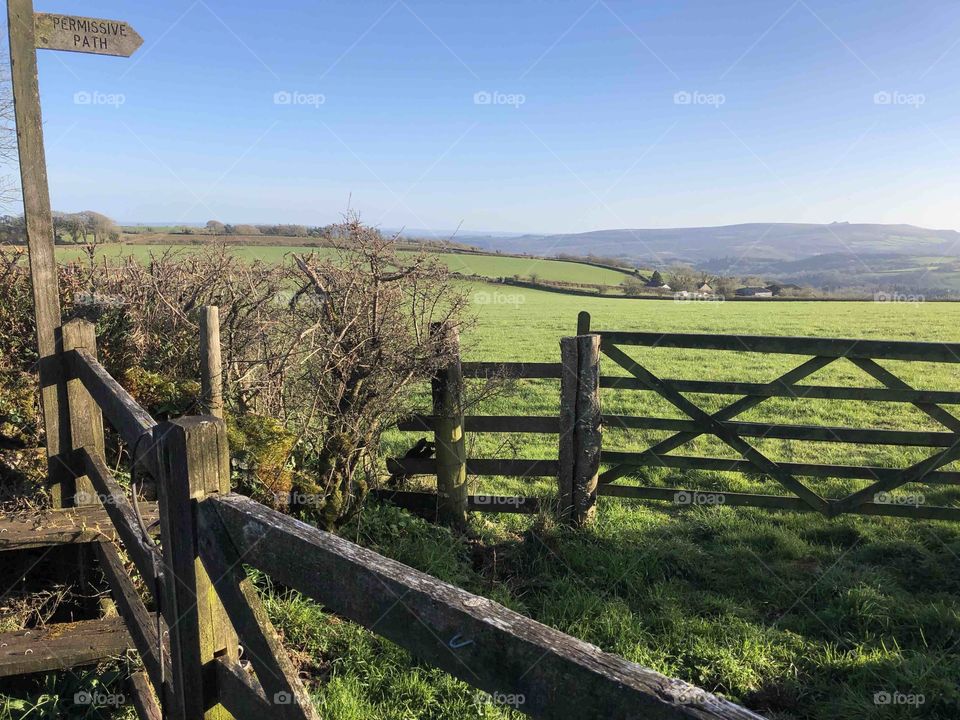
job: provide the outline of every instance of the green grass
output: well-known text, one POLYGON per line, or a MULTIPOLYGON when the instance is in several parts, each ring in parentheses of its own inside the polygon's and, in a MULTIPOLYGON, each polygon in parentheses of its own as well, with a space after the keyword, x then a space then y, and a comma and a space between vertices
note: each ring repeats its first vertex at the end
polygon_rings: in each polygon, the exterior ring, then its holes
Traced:
MULTIPOLYGON (((775 720, 884 720, 888 718, 960 718, 960 527, 947 523, 847 516, 836 518, 719 506, 680 507, 672 504, 600 498, 596 523, 580 532, 557 527, 548 516, 472 515, 470 537, 455 535, 391 507, 371 503, 343 533, 348 538, 648 667, 721 693, 775 720), (923 695, 922 705, 877 705, 876 693, 923 695)), ((595 328, 953 341, 960 341, 960 303, 684 303, 585 298, 477 284, 468 286, 478 317, 463 335, 467 359, 557 361, 560 337, 575 333, 577 311, 590 310, 595 328)), ((272 588, 258 575, 272 617, 311 679, 309 688, 324 717, 332 720, 501 718, 516 715, 444 673, 418 663, 396 646, 325 612, 318 603, 272 588)), ((629 352, 662 377, 768 381, 805 358, 637 348, 629 352)), ((743 419, 891 428, 935 428, 935 424, 913 408, 901 405, 771 399, 743 419)), ((903 466, 925 454, 919 450, 763 440, 757 445, 773 458, 903 466)), ((721 491, 782 492, 773 482, 736 474, 650 470, 621 482, 721 491)), ((472 411, 493 414, 555 414, 558 408, 557 381, 526 381, 472 411)), ((469 436, 472 457, 557 457, 555 436, 469 436)), ((956 366, 882 362, 918 388, 959 389, 956 366)), ((603 391, 604 411, 678 417, 676 412, 647 393, 603 391)), ((470 478, 473 492, 553 495, 552 483, 545 480, 470 478)), ((859 370, 842 360, 805 381, 811 383, 874 385, 859 370)), ((641 449, 666 433, 607 433, 603 440, 608 449, 641 449)), ((926 502, 957 505, 958 490, 922 487, 926 502)), ((863 484, 825 480, 813 483, 820 494, 836 496, 863 484)), ((410 446, 420 435, 393 433, 386 442, 394 453, 410 446)), ((700 439, 691 452, 733 457, 714 441, 700 439)), ((709 410, 731 398, 689 397, 709 410)), ((616 372, 607 360, 603 372, 616 372)))
MULTIPOLYGON (((954 646, 960 642, 960 530, 954 524, 884 518, 836 518, 729 507, 684 507, 601 498, 596 525, 581 532, 568 532, 539 517, 474 515, 473 529, 483 540, 481 561, 463 549, 458 584, 492 597, 536 619, 657 670, 719 692, 780 720, 910 717, 953 718, 960 716, 960 658, 954 646), (924 694, 921 706, 875 705, 874 693, 924 694)), ((686 303, 577 298, 523 290, 506 302, 479 305, 475 326, 464 333, 468 359, 557 361, 561 336, 574 334, 578 310, 590 310, 595 328, 608 329, 960 341, 960 305, 925 303, 686 303)), ((742 419, 862 427, 936 429, 936 424, 914 408, 897 404, 769 399, 742 419)), ((661 377, 767 381, 804 361, 804 357, 636 348, 627 351, 661 377)), ((760 439, 754 444, 775 459, 903 467, 933 451, 760 439)), ((620 482, 709 490, 785 494, 775 483, 749 475, 652 469, 620 482)), ((555 414, 558 409, 557 381, 528 381, 472 410, 479 414, 555 414)), ((468 437, 470 457, 557 457, 556 437, 531 435, 468 437)), ((445 543, 423 543, 419 556, 390 537, 376 537, 381 510, 372 508, 362 541, 425 570, 445 543)), ((951 389, 960 387, 955 365, 881 362, 916 387, 951 389)), ((645 392, 603 391, 605 412, 680 417, 669 405, 645 392)), ((472 492, 553 495, 552 483, 546 480, 471 478, 472 492)), ((877 384, 846 361, 838 361, 804 382, 872 386, 877 384)), ((603 444, 610 449, 641 450, 668 433, 606 431, 603 444)), ((915 485, 900 492, 922 492, 925 502, 957 506, 958 490, 915 485)), ((863 481, 809 480, 820 494, 836 497, 864 485, 863 481)), ((701 437, 688 454, 735 457, 716 441, 701 437)), ((690 395, 691 399, 710 411, 733 398, 690 395)), ((417 436, 396 434, 389 440, 395 451, 408 447, 417 436)), ((602 361, 603 373, 622 374, 610 361, 602 361)), ((487 286, 475 286, 475 297, 486 298, 487 286)))
MULTIPOLYGON (((543 280, 590 284, 619 285, 627 276, 617 271, 579 263, 531 258, 520 258, 489 255, 471 255, 451 253, 439 253, 435 256, 455 272, 493 278, 520 276, 526 279, 533 275, 543 280)), ((168 249, 175 249, 181 252, 197 252, 202 246, 196 245, 155 245, 118 243, 100 246, 97 251, 99 257, 115 258, 128 256, 143 261, 168 249)), ((284 262, 291 253, 330 253, 322 248, 300 246, 230 246, 230 251, 240 257, 251 260, 258 259, 272 263, 284 262)), ((87 258, 82 248, 58 246, 57 257, 62 262, 87 258)))

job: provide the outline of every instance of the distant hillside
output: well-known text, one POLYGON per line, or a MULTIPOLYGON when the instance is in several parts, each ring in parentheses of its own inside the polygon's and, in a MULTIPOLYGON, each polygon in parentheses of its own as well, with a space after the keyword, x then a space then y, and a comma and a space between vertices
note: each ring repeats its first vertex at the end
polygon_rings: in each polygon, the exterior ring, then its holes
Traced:
POLYGON ((563 253, 588 254, 661 262, 681 261, 698 263, 724 257, 747 257, 760 260, 795 261, 823 254, 898 254, 935 256, 960 255, 960 233, 952 230, 933 230, 908 225, 852 224, 749 223, 729 226, 658 229, 626 229, 600 230, 575 234, 525 235, 510 238, 474 237, 460 239, 484 248, 548 255, 563 253))
POLYGON ((960 233, 953 230, 936 230, 907 225, 850 224, 751 223, 716 227, 600 230, 576 234, 528 235, 507 238, 460 236, 460 240, 485 249, 553 256, 561 254, 592 255, 623 259, 638 264, 662 266, 681 262, 717 274, 756 275, 778 279, 797 279, 816 286, 875 285, 909 285, 921 287, 958 287, 956 259, 960 257, 960 233))

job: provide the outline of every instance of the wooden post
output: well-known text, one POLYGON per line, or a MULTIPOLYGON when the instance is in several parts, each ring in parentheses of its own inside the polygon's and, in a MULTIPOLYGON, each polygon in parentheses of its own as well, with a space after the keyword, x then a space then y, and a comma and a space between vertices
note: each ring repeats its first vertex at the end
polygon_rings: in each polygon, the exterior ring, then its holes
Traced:
POLYGON ((219 310, 217 306, 203 306, 201 310, 200 323, 200 356, 202 399, 202 406, 205 413, 223 419, 222 375, 220 335, 219 310))
POLYGON ((586 311, 582 311, 578 313, 577 335, 586 335, 590 334, 591 318, 590 313, 586 311))
POLYGON ((576 526, 582 526, 591 520, 595 512, 601 448, 601 414, 599 390, 599 357, 600 337, 596 335, 581 335, 561 339, 561 397, 558 488, 558 513, 561 520, 576 526))
POLYGON ((66 387, 58 360, 61 319, 57 270, 54 252, 54 236, 46 167, 37 72, 33 0, 8 0, 8 33, 10 49, 11 75, 26 231, 36 323, 42 408, 48 464, 48 475, 54 507, 65 507, 73 493, 73 484, 69 464, 56 456, 71 447, 69 432, 69 418, 66 413, 67 395, 66 387))
MULTIPOLYGON (((67 410, 69 435, 72 450, 87 449, 89 453, 102 459, 104 455, 104 433, 102 415, 99 407, 79 379, 67 380, 67 402, 61 405, 61 410, 67 410)), ((63 494, 61 498, 64 504, 79 506, 99 506, 101 501, 92 482, 86 474, 85 464, 78 453, 73 453, 70 458, 69 481, 65 478, 56 486, 63 494)), ((89 322, 78 318, 64 324, 60 332, 64 351, 83 349, 96 357, 96 343, 95 326, 89 322)), ((92 575, 93 556, 91 546, 80 546, 72 560, 76 563, 67 576, 82 588, 81 595, 88 595, 93 588, 92 575)), ((100 603, 100 610, 107 613, 112 603, 103 598, 100 603)), ((66 363, 62 363, 61 372, 67 373, 66 363)), ((60 455, 61 460, 66 461, 66 453, 60 455)))
MULTIPOLYGON (((79 379, 70 379, 67 383, 69 425, 72 449, 87 448, 89 452, 103 458, 104 454, 104 430, 101 410, 79 379)), ((97 356, 95 326, 90 322, 80 319, 72 319, 62 326, 62 342, 64 352, 77 349, 85 350, 95 357, 97 356)), ((76 504, 97 504, 96 491, 86 475, 77 470, 76 493, 74 500, 76 504)))
POLYGON ((438 515, 440 521, 459 527, 466 526, 467 495, 466 456, 465 438, 463 431, 463 381, 460 357, 458 329, 444 325, 432 328, 434 332, 446 333, 448 344, 455 352, 455 359, 434 378, 432 385, 437 477, 438 515))
POLYGON ((229 458, 225 425, 222 420, 208 416, 182 418, 166 423, 158 429, 158 464, 161 474, 160 483, 161 533, 163 538, 164 588, 164 616, 170 629, 173 699, 172 717, 192 720, 198 718, 229 718, 221 703, 216 680, 215 658, 223 655, 229 663, 238 661, 238 641, 212 583, 199 558, 197 543, 197 501, 207 496, 229 493, 229 458))

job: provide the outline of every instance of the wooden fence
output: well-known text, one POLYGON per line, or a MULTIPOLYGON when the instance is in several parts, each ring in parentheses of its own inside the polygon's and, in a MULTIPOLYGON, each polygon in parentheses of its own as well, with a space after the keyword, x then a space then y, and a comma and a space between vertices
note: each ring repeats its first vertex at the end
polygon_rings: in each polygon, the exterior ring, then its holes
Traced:
MULTIPOLYGON (((52 625, 42 630, 0 634, 0 677, 75 667, 136 649, 144 668, 132 677, 129 690, 137 712, 143 720, 217 718, 317 718, 312 703, 244 571, 244 564, 261 569, 277 582, 317 600, 329 610, 398 644, 419 660, 442 669, 483 691, 515 699, 516 709, 538 718, 755 719, 759 716, 686 683, 663 676, 439 580, 230 492, 229 457, 225 421, 210 414, 157 423, 98 363, 92 324, 73 320, 65 325, 58 369, 67 380, 67 402, 58 405, 69 417, 70 449, 55 458, 69 468, 70 488, 61 488, 66 507, 27 522, 13 518, 0 519, 0 551, 68 544, 90 549, 107 580, 120 616, 52 625), (132 472, 150 474, 159 490, 159 502, 148 504, 128 496, 104 460, 104 416, 130 450, 132 472), (116 542, 124 548, 148 596, 144 599, 121 559, 116 542), (153 520, 159 516, 159 544, 153 520)), ((465 473, 456 406, 439 401, 442 421, 432 423, 448 446, 437 465, 450 483, 462 483, 465 473)), ((219 410, 216 378, 204 381, 206 410, 219 410)), ((204 311, 203 338, 216 338, 216 313, 204 311)), ((207 372, 216 372, 218 356, 209 346, 202 351, 207 372)), ((440 385, 442 395, 459 381, 454 368, 440 385)), ((556 462, 542 471, 557 472, 556 462)), ((464 375, 482 370, 466 367, 464 375)))
MULTIPOLYGON (((876 360, 960 364, 960 344, 791 337, 632 332, 591 329, 591 317, 585 312, 578 317, 577 336, 561 340, 560 363, 460 363, 463 377, 484 377, 499 373, 512 378, 560 378, 560 412, 558 417, 511 417, 459 416, 447 421, 444 432, 455 426, 461 446, 464 432, 544 432, 558 435, 558 461, 462 459, 456 469, 457 478, 474 475, 549 476, 557 479, 557 508, 562 519, 578 525, 589 521, 598 496, 681 502, 703 493, 697 489, 619 485, 615 481, 646 467, 759 474, 780 484, 789 495, 722 492, 723 504, 821 513, 830 517, 846 513, 960 521, 960 508, 880 501, 905 484, 959 485, 960 472, 941 469, 960 458, 960 419, 941 406, 960 404, 959 391, 914 389, 876 360), (944 431, 876 429, 734 421, 771 397, 897 403, 911 405, 939 423, 944 431), (796 367, 765 383, 659 378, 622 347, 652 347, 810 356, 796 367), (927 448, 935 449, 930 456, 905 468, 774 461, 744 438, 762 438, 927 448), (652 391, 686 415, 686 419, 602 414, 601 391, 652 391), (843 357, 884 386, 871 388, 797 384, 843 357), (626 452, 602 446, 602 427, 668 431, 674 434, 640 452, 626 452), (738 460, 672 453, 703 435, 713 435, 742 456, 738 460), (824 498, 800 477, 866 480, 868 484, 842 498, 824 498), (709 414, 686 397, 685 392, 737 397, 718 411, 709 414), (629 373, 628 377, 601 374, 600 354, 629 373)), ((481 496, 457 496, 445 516, 459 518, 466 511, 538 511, 541 505, 528 498, 496 498, 497 502, 478 502, 481 496)), ((406 475, 438 473, 438 494, 443 497, 451 468, 431 459, 393 458, 390 466, 406 475)), ((434 398, 434 416, 418 416, 399 424, 402 430, 438 429, 439 407, 455 407, 460 400, 434 398)), ((432 493, 390 493, 400 505, 431 510, 438 502, 432 493)), ((452 384, 445 392, 462 392, 460 384, 452 384)), ((445 438, 436 434, 438 452, 445 438)))

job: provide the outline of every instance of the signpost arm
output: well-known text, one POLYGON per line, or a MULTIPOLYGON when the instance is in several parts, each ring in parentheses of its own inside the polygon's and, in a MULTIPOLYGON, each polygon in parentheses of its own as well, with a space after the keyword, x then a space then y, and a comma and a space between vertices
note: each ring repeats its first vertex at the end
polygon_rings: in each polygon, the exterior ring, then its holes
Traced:
POLYGON ((49 479, 55 508, 71 504, 73 489, 73 475, 57 455, 70 448, 69 421, 64 415, 67 408, 67 388, 59 362, 61 314, 57 270, 54 252, 54 236, 43 139, 34 32, 34 16, 32 0, 8 0, 8 33, 22 191, 40 362, 39 369, 43 417, 46 438, 49 479))

